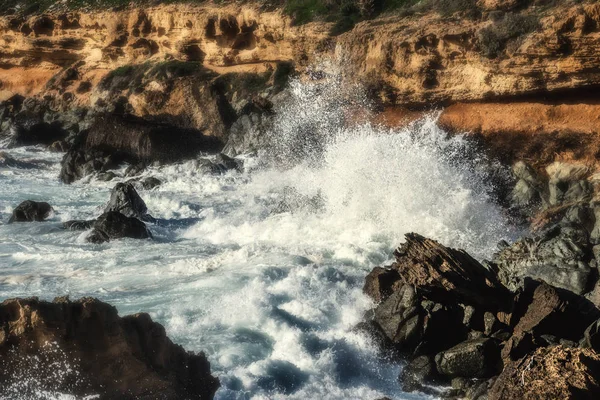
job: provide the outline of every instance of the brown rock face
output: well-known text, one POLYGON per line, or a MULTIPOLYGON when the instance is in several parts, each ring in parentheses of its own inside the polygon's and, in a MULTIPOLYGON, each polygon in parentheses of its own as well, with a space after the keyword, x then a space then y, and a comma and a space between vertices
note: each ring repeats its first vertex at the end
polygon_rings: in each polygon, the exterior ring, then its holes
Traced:
POLYGON ((488 398, 492 400, 521 399, 528 400, 547 399, 576 400, 596 399, 600 398, 600 356, 590 349, 567 348, 560 346, 546 348, 540 348, 530 355, 508 364, 498 378, 489 393, 488 398))
POLYGON ((170 341, 161 325, 152 321, 148 314, 137 314, 120 318, 115 308, 96 299, 86 298, 71 302, 66 298, 57 298, 51 303, 31 298, 6 300, 0 306, 0 361, 3 367, 0 371, 0 395, 10 395, 28 396, 27 390, 67 393, 78 396, 100 394, 102 399, 211 399, 219 385, 218 380, 210 375, 210 366, 204 355, 187 352, 170 341))
POLYGON ((446 247, 437 242, 414 233, 406 234, 406 241, 395 252, 396 262, 390 267, 396 270, 404 282, 422 291, 428 298, 443 302, 451 298, 469 305, 480 306, 487 310, 506 308, 510 303, 510 293, 497 279, 493 274, 463 250, 457 250, 446 247))

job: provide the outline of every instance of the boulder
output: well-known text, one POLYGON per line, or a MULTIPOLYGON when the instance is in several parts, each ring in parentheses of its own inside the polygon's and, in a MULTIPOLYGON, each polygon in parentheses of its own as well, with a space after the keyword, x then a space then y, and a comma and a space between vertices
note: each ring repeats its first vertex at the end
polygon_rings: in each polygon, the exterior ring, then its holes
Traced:
POLYGON ((600 398, 600 356, 590 349, 568 348, 560 345, 546 348, 539 348, 534 352, 518 360, 509 362, 496 380, 488 394, 488 400, 522 399, 527 400, 557 399, 566 400, 591 400, 600 398))
POLYGON ((512 294, 498 280, 493 272, 489 270, 464 251, 449 248, 442 245, 437 242, 414 233, 405 234, 406 241, 394 253, 396 259, 391 268, 396 270, 404 282, 416 288, 429 299, 444 304, 452 304, 461 303, 478 307, 484 310, 493 311, 510 308, 512 294))
POLYGON ((53 210, 49 203, 43 202, 38 202, 30 200, 26 200, 18 205, 13 211, 12 215, 7 223, 22 222, 31 222, 36 221, 38 222, 43 221, 51 214, 53 210))
POLYGON ((584 211, 577 207, 573 207, 563 211, 564 216, 562 220, 546 229, 534 237, 526 237, 503 249, 492 257, 492 261, 498 271, 498 277, 505 286, 514 291, 522 287, 525 279, 530 278, 544 281, 554 286, 566 289, 578 294, 586 293, 592 289, 595 275, 590 265, 593 256, 588 229, 581 224, 589 221, 588 217, 577 214, 584 211), (570 218, 576 222, 569 221, 570 218))
POLYGON ((218 379, 211 375, 209 362, 203 353, 194 354, 173 343, 166 335, 163 327, 144 313, 120 317, 115 307, 92 298, 84 298, 74 301, 64 298, 58 298, 51 302, 40 301, 36 298, 6 300, 0 304, 0 358, 2 362, 0 395, 10 398, 38 398, 39 393, 58 392, 78 398, 95 395, 108 399, 212 399, 219 385, 218 379), (23 379, 27 379, 27 385, 20 384, 23 379))
POLYGON ((586 329, 593 322, 600 318, 600 311, 590 302, 584 298, 566 290, 554 287, 542 282, 529 282, 517 295, 515 301, 515 306, 510 318, 510 324, 513 329, 513 334, 502 350, 503 359, 517 360, 538 347, 546 344, 542 337, 550 335, 558 338, 577 342, 581 340, 586 329))
POLYGON ((467 338, 468 329, 463 323, 463 310, 459 305, 453 304, 444 305, 424 299, 416 290, 409 285, 404 285, 393 293, 375 309, 372 322, 376 329, 383 333, 385 339, 384 344, 398 352, 416 356, 424 354, 434 354, 444 349, 451 347, 467 338))
POLYGON ((437 369, 440 374, 450 378, 462 377, 467 378, 488 378, 495 375, 501 370, 500 355, 500 347, 497 340, 489 338, 481 338, 463 342, 449 349, 438 354, 435 358, 437 369))
POLYGON ((426 355, 417 357, 409 362, 402 370, 400 374, 399 379, 403 391, 408 392, 418 391, 423 392, 429 392, 428 387, 439 378, 437 371, 435 362, 431 356, 424 356, 426 355))
POLYGON ((132 217, 147 221, 153 221, 153 219, 147 212, 147 207, 144 201, 139 195, 131 183, 118 183, 112 190, 110 199, 104 211, 105 213, 112 212, 118 212, 128 217, 132 217))
POLYGON ((365 283, 362 291, 376 302, 379 303, 387 299, 391 294, 399 289, 402 284, 400 276, 396 269, 387 269, 380 267, 376 267, 369 273, 365 279, 365 283))
POLYGON ((171 125, 147 120, 132 116, 100 113, 93 117, 88 129, 78 139, 77 144, 73 146, 65 156, 62 163, 61 179, 66 183, 70 183, 94 171, 105 171, 116 166, 94 161, 92 170, 88 165, 90 161, 100 159, 111 155, 117 163, 127 162, 134 165, 146 165, 153 162, 167 163, 190 159, 196 156, 201 152, 216 153, 223 147, 219 139, 203 135, 200 131, 192 129, 186 129, 171 125))
POLYGON ((152 237, 151 233, 143 222, 136 218, 126 216, 116 211, 109 211, 101 215, 93 224, 94 231, 89 235, 86 240, 92 243, 102 243, 114 239, 126 238, 143 239, 152 237))

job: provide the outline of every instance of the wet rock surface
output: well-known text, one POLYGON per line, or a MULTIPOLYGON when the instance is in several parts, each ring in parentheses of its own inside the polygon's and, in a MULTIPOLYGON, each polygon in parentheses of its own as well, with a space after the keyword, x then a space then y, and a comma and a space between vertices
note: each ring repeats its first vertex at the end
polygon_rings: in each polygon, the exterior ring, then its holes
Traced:
POLYGON ((49 203, 43 202, 38 202, 30 200, 26 200, 18 205, 13 211, 8 223, 21 222, 40 222, 45 220, 51 214, 53 210, 49 203))
POLYGON ((148 213, 147 207, 144 201, 139 195, 131 183, 118 183, 112 190, 110 199, 104 211, 105 213, 112 212, 118 212, 128 217, 133 217, 145 221, 152 221, 154 220, 148 213))
MULTIPOLYGON (((594 398, 600 377, 596 364, 600 358, 594 351, 599 346, 598 324, 600 309, 578 291, 555 286, 539 277, 523 276, 521 284, 509 289, 499 278, 507 273, 492 262, 480 264, 463 251, 449 248, 416 234, 407 234, 405 243, 394 253, 396 261, 388 267, 377 267, 366 278, 364 292, 376 301, 377 305, 369 315, 368 329, 386 354, 409 360, 399 378, 404 391, 418 391, 445 398, 488 399, 537 398, 594 398), (523 388, 523 396, 517 391, 524 370, 533 378, 523 388), (560 376, 537 394, 536 390, 544 380, 560 376), (539 361, 537 370, 527 363, 540 357, 547 356, 546 361, 539 361), (552 369, 547 375, 545 369, 552 369)), ((528 252, 514 258, 515 262, 523 262, 520 258, 530 256, 528 252)))
POLYGON ((140 220, 134 217, 129 217, 116 211, 109 211, 101 215, 93 224, 93 230, 86 239, 90 243, 101 243, 116 239, 126 238, 141 239, 151 238, 152 235, 144 223, 140 220))
POLYGON ((94 298, 84 298, 74 301, 60 297, 51 302, 40 301, 36 298, 5 300, 0 306, 0 357, 3 367, 0 371, 0 394, 10 396, 33 396, 35 390, 60 392, 79 397, 95 395, 108 399, 212 399, 219 385, 218 379, 211 375, 209 363, 203 353, 194 354, 173 343, 166 335, 163 327, 144 313, 119 317, 115 308, 94 298), (23 388, 14 380, 32 378, 38 384, 23 388), (63 368, 63 373, 57 376, 51 372, 57 368, 63 368), (18 393, 13 392, 13 388, 21 388, 18 393))

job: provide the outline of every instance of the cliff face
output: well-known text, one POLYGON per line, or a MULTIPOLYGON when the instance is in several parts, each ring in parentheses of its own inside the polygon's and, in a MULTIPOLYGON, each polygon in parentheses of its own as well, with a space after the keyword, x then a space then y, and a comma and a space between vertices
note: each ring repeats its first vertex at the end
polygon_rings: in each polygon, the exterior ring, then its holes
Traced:
POLYGON ((199 62, 220 73, 235 71, 263 71, 276 62, 284 60, 296 60, 303 64, 312 59, 319 46, 326 48, 328 25, 314 25, 290 28, 290 19, 277 12, 259 12, 256 8, 231 5, 220 7, 211 6, 201 7, 172 5, 153 8, 108 12, 34 16, 27 19, 9 16, 0 18, 0 80, 4 97, 17 93, 28 95, 42 92, 47 82, 61 70, 76 67, 76 74, 69 78, 82 82, 88 82, 93 86, 109 71, 125 65, 176 60, 199 62))
POLYGON ((444 106, 439 122, 448 130, 480 134, 492 150, 508 163, 523 159, 543 167, 554 161, 580 161, 596 169, 597 135, 600 131, 600 108, 595 93, 600 81, 600 3, 570 1, 558 2, 478 1, 479 16, 470 20, 463 12, 445 16, 432 9, 375 18, 361 23, 339 37, 329 35, 333 23, 318 22, 297 26, 280 10, 264 11, 254 5, 172 5, 92 13, 77 12, 26 17, 0 16, 0 102, 16 94, 43 99, 45 107, 61 112, 82 108, 122 109, 137 116, 151 117, 227 140, 232 125, 243 113, 247 103, 263 106, 261 98, 270 98, 276 81, 289 72, 286 62, 298 71, 309 69, 316 60, 335 56, 344 67, 344 78, 364 84, 386 110, 377 119, 393 126, 421 116, 422 112, 444 106), (540 160, 539 146, 546 143, 545 156, 540 160))
POLYGON ((402 105, 409 104, 452 103, 462 101, 484 101, 495 98, 517 99, 523 96, 590 88, 600 83, 600 72, 598 68, 600 40, 600 4, 574 4, 569 1, 559 6, 547 9, 531 7, 518 13, 489 14, 488 18, 472 21, 462 18, 443 18, 435 13, 410 17, 392 17, 360 23, 352 31, 341 36, 338 42, 337 53, 344 57, 352 73, 384 83, 385 90, 382 94, 390 103, 402 105))

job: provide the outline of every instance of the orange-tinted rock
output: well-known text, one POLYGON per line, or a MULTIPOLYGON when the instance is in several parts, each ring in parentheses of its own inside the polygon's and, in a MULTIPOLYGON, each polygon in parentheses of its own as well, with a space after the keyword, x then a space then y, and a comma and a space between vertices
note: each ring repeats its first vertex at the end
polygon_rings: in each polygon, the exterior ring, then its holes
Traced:
MULTIPOLYGON (((0 380, 3 390, 10 396, 25 376, 32 381, 23 390, 37 390, 70 394, 80 397, 87 395, 100 394, 102 398, 137 399, 211 399, 219 385, 218 380, 210 374, 210 365, 203 353, 194 354, 171 342, 160 324, 153 322, 148 313, 119 317, 115 308, 96 299, 88 298, 72 301, 67 298, 58 298, 51 302, 40 301, 36 298, 7 300, 0 304, 0 360, 3 366, 0 372, 0 380)), ((28 397, 26 391, 18 395, 28 397)))

